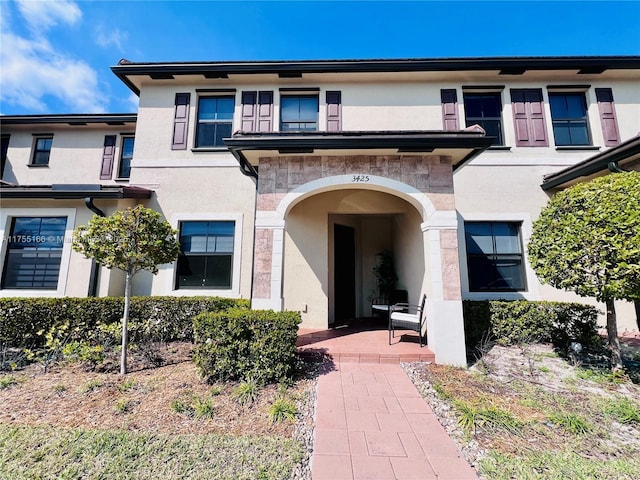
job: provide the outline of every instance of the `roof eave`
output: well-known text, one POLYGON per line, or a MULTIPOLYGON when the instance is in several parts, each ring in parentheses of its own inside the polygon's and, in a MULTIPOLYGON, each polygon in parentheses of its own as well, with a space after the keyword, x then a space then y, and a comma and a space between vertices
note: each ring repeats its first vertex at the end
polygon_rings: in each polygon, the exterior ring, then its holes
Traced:
POLYGON ((560 187, 580 177, 586 177, 608 169, 609 162, 617 163, 636 155, 640 155, 640 134, 622 143, 603 152, 598 153, 577 164, 564 169, 558 172, 545 176, 541 188, 546 191, 560 187))

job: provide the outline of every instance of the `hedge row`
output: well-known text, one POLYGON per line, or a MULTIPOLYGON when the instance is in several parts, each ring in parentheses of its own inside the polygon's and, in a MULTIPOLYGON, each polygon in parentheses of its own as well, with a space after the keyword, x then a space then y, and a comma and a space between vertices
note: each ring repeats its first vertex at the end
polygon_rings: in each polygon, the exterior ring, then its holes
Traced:
POLYGON ((565 349, 575 340, 586 346, 595 344, 599 339, 597 332, 597 309, 592 306, 576 303, 520 300, 516 301, 472 301, 468 300, 463 302, 465 332, 467 347, 473 349, 489 335, 492 340, 502 345, 511 345, 521 343, 534 342, 552 343, 556 348, 565 349))
POLYGON ((253 377, 261 383, 267 383, 284 380, 293 376, 296 362, 296 343, 298 326, 301 320, 298 312, 276 312, 268 310, 250 310, 239 308, 233 308, 225 311, 200 314, 194 318, 195 362, 200 372, 208 381, 246 379, 253 377))
MULTIPOLYGON (((81 337, 86 333, 88 337, 102 327, 119 325, 123 313, 124 297, 74 298, 0 298, 0 344, 18 348, 40 348, 45 344, 47 332, 65 326, 71 326, 81 337)), ((132 342, 143 341, 170 341, 174 340, 193 341, 193 317, 203 312, 224 310, 231 307, 248 307, 248 301, 213 297, 190 297, 147 296, 143 297, 132 297, 130 314, 129 335, 132 342)))

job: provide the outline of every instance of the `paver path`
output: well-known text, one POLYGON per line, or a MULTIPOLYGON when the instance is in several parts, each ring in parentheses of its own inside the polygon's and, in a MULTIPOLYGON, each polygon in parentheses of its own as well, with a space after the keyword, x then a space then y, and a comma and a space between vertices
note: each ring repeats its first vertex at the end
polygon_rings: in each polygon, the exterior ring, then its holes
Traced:
POLYGON ((314 451, 312 459, 312 480, 420 480, 439 479, 462 480, 478 478, 473 468, 468 464, 406 374, 399 365, 380 364, 337 363, 335 369, 319 378, 318 385, 314 451))

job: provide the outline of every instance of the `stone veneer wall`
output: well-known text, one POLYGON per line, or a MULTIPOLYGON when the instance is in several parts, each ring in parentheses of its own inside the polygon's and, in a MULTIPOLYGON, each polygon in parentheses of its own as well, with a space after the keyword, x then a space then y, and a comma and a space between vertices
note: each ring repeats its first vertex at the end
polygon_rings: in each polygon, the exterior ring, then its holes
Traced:
MULTIPOLYGON (((288 193, 306 183, 322 178, 340 175, 371 175, 390 178, 415 188, 426 194, 438 211, 455 211, 452 164, 448 157, 429 155, 361 155, 357 156, 306 156, 264 157, 260 159, 258 187, 257 212, 273 212, 288 193)), ((254 267, 253 299, 266 299, 271 297, 272 281, 273 228, 256 228, 254 267)), ((439 232, 442 280, 442 296, 444 300, 460 300, 461 296, 456 229, 446 229, 439 232)))

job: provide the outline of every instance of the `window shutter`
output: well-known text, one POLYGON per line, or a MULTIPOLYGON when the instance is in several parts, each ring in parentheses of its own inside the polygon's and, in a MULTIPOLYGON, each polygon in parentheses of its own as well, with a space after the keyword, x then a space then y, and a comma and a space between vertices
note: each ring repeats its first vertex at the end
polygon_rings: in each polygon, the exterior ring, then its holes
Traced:
POLYGON ((613 97, 611 88, 596 88, 595 91, 598 104, 605 146, 617 146, 620 142, 620 136, 618 128, 613 97))
POLYGON ((327 131, 331 132, 340 131, 342 130, 342 125, 341 116, 342 112, 341 103, 341 91, 326 91, 327 115, 327 131))
POLYGON ((103 154, 101 170, 100 177, 101 180, 107 180, 112 178, 113 167, 115 155, 116 135, 106 135, 104 142, 103 154))
POLYGON ((516 146, 548 146, 548 137, 547 139, 542 93, 541 89, 511 89, 511 97, 516 139, 516 146))
POLYGON ((243 91, 242 94, 241 127, 241 131, 246 132, 255 132, 256 113, 257 93, 256 91, 243 91))
POLYGON ((258 94, 258 132, 273 132, 273 91, 260 91, 258 94))
POLYGON ((190 93, 177 93, 175 96, 175 109, 174 124, 172 144, 172 150, 181 150, 187 148, 187 139, 188 123, 190 99, 190 93))
POLYGON ((442 116, 443 118, 443 127, 445 131, 452 131, 459 130, 459 128, 457 98, 457 91, 454 89, 441 89, 442 116))

